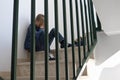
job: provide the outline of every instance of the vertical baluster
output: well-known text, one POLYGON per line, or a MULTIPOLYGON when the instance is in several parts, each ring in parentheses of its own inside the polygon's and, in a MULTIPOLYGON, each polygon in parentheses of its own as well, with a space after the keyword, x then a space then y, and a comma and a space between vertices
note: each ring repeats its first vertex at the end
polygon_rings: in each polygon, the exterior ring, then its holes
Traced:
POLYGON ((92 46, 93 44, 93 26, 92 22, 91 11, 90 0, 87 0, 88 6, 88 8, 89 20, 90 32, 91 44, 92 46))
POLYGON ((67 22, 66 15, 66 0, 63 0, 63 19, 64 29, 64 33, 65 45, 65 72, 66 80, 69 80, 68 67, 68 56, 67 53, 68 55, 67 46, 67 24, 66 20, 67 22))
POLYGON ((54 10, 55 14, 55 42, 56 46, 55 44, 56 48, 56 80, 59 80, 59 53, 58 49, 59 51, 58 43, 59 39, 58 34, 59 36, 58 31, 59 31, 58 28, 59 27, 58 22, 58 0, 54 0, 54 2, 55 8, 54 6, 55 10, 54 8, 55 12, 54 10))
POLYGON ((84 58, 86 58, 86 53, 85 40, 85 31, 84 26, 85 28, 84 19, 84 15, 83 4, 82 0, 80 0, 80 4, 81 16, 81 21, 82 25, 81 23, 82 27, 82 31, 83 43, 83 50, 84 58))
POLYGON ((92 21, 93 27, 93 36, 96 41, 97 38, 96 31, 95 20, 94 7, 92 0, 90 0, 91 12, 92 21))
POLYGON ((78 44, 78 55, 79 63, 79 67, 81 67, 81 54, 80 41, 80 31, 79 26, 80 28, 79 21, 80 23, 79 18, 78 5, 78 4, 77 0, 75 0, 76 11, 76 15, 77 27, 77 32, 78 44))
POLYGON ((49 53, 48 55, 49 51, 49 44, 48 31, 49 30, 48 27, 48 0, 45 0, 44 5, 45 19, 45 80, 48 80, 48 59, 49 53))
POLYGON ((31 0, 31 27, 32 25, 31 32, 32 32, 31 35, 31 61, 30 70, 31 68, 30 75, 30 80, 35 80, 35 63, 34 59, 35 57, 34 58, 35 52, 35 0, 31 0))
POLYGON ((71 34, 72 46, 72 55, 73 67, 73 79, 75 79, 75 57, 74 44, 74 29, 73 16, 73 7, 72 0, 69 0, 70 8, 70 17, 71 29, 71 34))
POLYGON ((87 41, 87 45, 88 51, 90 51, 90 47, 89 40, 89 35, 88 24, 88 20, 87 7, 86 0, 84 0, 85 13, 85 19, 86 25, 86 29, 87 37, 86 35, 87 39, 86 37, 87 41))
POLYGON ((17 64, 17 47, 18 33, 18 18, 19 4, 19 0, 14 0, 14 6, 13 19, 13 26, 12 39, 12 53, 11 57, 12 55, 11 64, 11 80, 16 80, 16 70, 17 66, 16 68, 17 64))

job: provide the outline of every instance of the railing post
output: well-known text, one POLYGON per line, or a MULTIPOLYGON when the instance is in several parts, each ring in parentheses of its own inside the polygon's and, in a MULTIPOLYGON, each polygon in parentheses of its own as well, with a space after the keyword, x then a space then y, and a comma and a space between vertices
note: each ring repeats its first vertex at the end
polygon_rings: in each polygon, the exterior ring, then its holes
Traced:
POLYGON ((48 56, 49 54, 48 55, 49 51, 49 44, 48 31, 49 30, 48 27, 48 0, 45 0, 44 5, 45 19, 45 80, 48 80, 48 56))
POLYGON ((81 21, 82 25, 81 23, 82 28, 82 32, 83 42, 83 49, 84 59, 86 59, 87 55, 86 57, 86 53, 85 40, 85 33, 84 29, 85 31, 84 27, 85 27, 84 21, 84 17, 83 4, 82 0, 80 0, 80 5, 81 17, 81 21))
POLYGON ((31 0, 31 27, 32 25, 31 32, 32 32, 31 35, 31 61, 30 70, 31 68, 30 75, 30 80, 35 80, 35 0, 31 0))
POLYGON ((71 29, 71 35, 72 47, 72 55, 73 67, 73 79, 75 79, 75 56, 74 43, 74 29, 73 16, 73 7, 72 0, 69 0, 69 5, 70 3, 69 7, 70 5, 70 17, 71 29))
POLYGON ((79 62, 79 66, 80 68, 82 64, 81 63, 81 50, 80 45, 81 47, 80 42, 80 30, 79 26, 80 28, 79 21, 80 23, 79 18, 78 5, 78 0, 75 0, 76 11, 76 15, 77 27, 77 32, 78 44, 78 56, 79 62))
POLYGON ((92 22, 91 11, 90 0, 87 0, 88 8, 89 20, 90 32, 91 44, 92 46, 93 44, 93 26, 92 22))
POLYGON ((17 44, 18 40, 17 42, 18 38, 18 18, 19 4, 19 0, 14 0, 14 6, 13 19, 13 25, 12 38, 12 53, 11 57, 12 55, 11 64, 11 80, 16 80, 16 75, 17 61, 17 44))
POLYGON ((97 39, 96 30, 95 21, 94 8, 92 0, 90 0, 91 12, 92 21, 93 27, 93 34, 95 41, 97 39))
POLYGON ((63 20, 64 28, 64 32, 65 46, 65 72, 66 80, 69 80, 68 67, 69 67, 68 64, 68 57, 67 44, 67 24, 66 20, 67 22, 66 15, 66 0, 63 0, 63 20))
POLYGON ((55 14, 55 37, 56 51, 56 80, 59 80, 59 50, 58 43, 59 39, 58 34, 59 36, 58 31, 59 31, 58 28, 59 30, 58 26, 59 28, 58 21, 58 0, 54 0, 54 2, 55 8, 54 6, 55 10, 54 8, 55 12, 54 10, 55 14))
POLYGON ((86 35, 87 39, 86 37, 87 41, 87 45, 88 51, 90 51, 90 47, 89 38, 90 34, 89 36, 88 24, 88 20, 87 7, 86 0, 84 0, 84 4, 85 14, 85 19, 86 25, 86 29, 87 37, 86 35))

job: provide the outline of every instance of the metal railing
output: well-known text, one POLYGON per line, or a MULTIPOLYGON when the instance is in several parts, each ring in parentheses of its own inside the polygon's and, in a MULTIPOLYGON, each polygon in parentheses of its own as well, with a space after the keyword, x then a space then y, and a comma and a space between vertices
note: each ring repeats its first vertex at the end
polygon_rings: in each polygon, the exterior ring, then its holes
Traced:
MULTIPOLYGON (((71 49, 72 53, 72 58, 73 76, 73 80, 76 80, 84 64, 87 60, 90 54, 94 48, 97 41, 96 29, 95 20, 94 16, 95 17, 94 13, 93 4, 92 0, 75 0, 76 19, 78 44, 78 60, 79 66, 77 70, 77 74, 76 75, 75 63, 76 65, 75 58, 75 49, 74 32, 74 24, 73 7, 73 0, 69 0, 69 5, 70 11, 69 9, 70 17, 71 37, 72 45, 71 49), (80 35, 82 35, 83 41, 83 50, 81 50, 81 49, 80 35), (83 51, 84 57, 85 58, 81 59, 81 51, 83 51), (80 26, 82 29, 83 30, 80 30, 80 26), (81 17, 81 18, 79 17, 80 15, 81 17), (78 4, 79 2, 79 6, 78 4), (81 23, 81 26, 80 25, 81 23)), ((19 0, 14 0, 14 6, 13 23, 13 31, 12 46, 12 50, 11 75, 11 80, 17 80, 16 75, 17 57, 17 46, 18 28, 18 22, 19 0)), ((31 37, 32 35, 31 42, 31 55, 30 76, 30 80, 35 80, 35 43, 35 22, 34 24, 35 18, 35 0, 31 0, 31 20, 32 32, 31 37)), ((49 32, 48 25, 49 20, 48 11, 48 0, 44 0, 45 25, 45 80, 49 80, 48 73, 49 62, 48 58, 49 54, 49 45, 48 30, 49 32)), ((55 48, 56 56, 56 80, 60 80, 59 67, 60 67, 59 62, 59 48, 58 41, 59 39, 58 34, 59 30, 58 11, 59 10, 58 5, 58 0, 54 0, 54 4, 55 20, 55 40, 56 46, 55 44, 56 50, 55 48)), ((62 0, 63 12, 63 25, 64 33, 65 45, 64 49, 65 59, 65 80, 69 80, 68 59, 68 54, 69 56, 67 49, 67 26, 68 26, 67 22, 66 5, 66 0, 62 0)))

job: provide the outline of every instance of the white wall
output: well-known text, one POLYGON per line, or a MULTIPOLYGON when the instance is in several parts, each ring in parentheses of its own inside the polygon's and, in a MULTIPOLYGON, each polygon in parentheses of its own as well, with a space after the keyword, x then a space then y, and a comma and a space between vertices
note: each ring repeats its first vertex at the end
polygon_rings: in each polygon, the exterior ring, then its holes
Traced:
POLYGON ((0 29, 1 27, 0 32, 0 71, 3 70, 8 70, 10 67, 11 51, 11 47, 12 35, 12 11, 13 13, 12 9, 13 11, 12 5, 13 7, 13 1, 11 0, 1 0, 0 5, 0 29))
MULTIPOLYGON (((0 20, 1 24, 0 25, 1 25, 0 34, 1 39, 0 40, 0 71, 6 71, 10 70, 11 59, 11 55, 12 33, 12 27, 13 11, 13 0, 1 0, 0 5, 0 20)), ((25 58, 26 56, 25 51, 23 47, 24 46, 24 42, 26 34, 26 32, 27 28, 30 23, 30 15, 31 17, 30 11, 31 5, 30 0, 20 0, 19 9, 19 21, 18 28, 19 26, 18 30, 19 28, 18 37, 18 58, 25 58)), ((53 1, 55 0, 49 0, 49 29, 53 28, 54 26, 54 3, 53 1)), ((63 21, 62 23, 63 19, 62 4, 62 0, 58 0, 59 6, 59 28, 60 26, 59 30, 61 34, 62 33, 63 36, 63 21)), ((44 0, 36 0, 36 16, 39 12, 40 13, 44 14, 44 0)), ((69 15, 70 17, 69 10, 69 0, 66 1, 67 5, 67 18, 68 22, 67 20, 68 26, 67 24, 68 28, 67 26, 68 34, 68 42, 71 42, 71 36, 70 38, 71 33, 70 28, 70 19, 69 15)), ((74 24, 76 23, 75 18, 76 20, 75 15, 75 1, 73 1, 74 9, 73 7, 74 12, 73 17, 74 15, 74 24)), ((75 39, 77 35, 76 34, 76 25, 74 25, 75 29, 75 39)), ((54 48, 54 42, 52 45, 52 48, 54 48)))
POLYGON ((120 12, 119 7, 120 7, 119 3, 120 5, 120 0, 93 0, 94 2, 94 6, 95 4, 96 10, 97 12, 99 17, 102 24, 103 30, 108 34, 118 34, 119 33, 120 35, 120 21, 119 23, 120 19, 120 12))

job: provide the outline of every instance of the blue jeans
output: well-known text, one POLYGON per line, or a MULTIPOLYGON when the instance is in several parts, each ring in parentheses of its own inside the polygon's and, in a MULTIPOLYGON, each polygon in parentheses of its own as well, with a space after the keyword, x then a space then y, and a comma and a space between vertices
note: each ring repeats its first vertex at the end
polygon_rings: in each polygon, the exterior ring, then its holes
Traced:
MULTIPOLYGON (((41 51, 45 50, 45 43, 44 45, 45 41, 44 38, 45 40, 45 31, 44 30, 40 30, 42 31, 36 35, 36 51, 41 51)), ((50 48, 50 47, 55 37, 55 28, 54 28, 50 31, 49 36, 49 50, 50 48)), ((63 36, 59 33, 58 32, 59 42, 60 42, 64 40, 63 36)))
MULTIPOLYGON (((54 28, 50 31, 49 36, 49 47, 51 45, 55 37, 55 28, 54 28)), ((64 40, 63 36, 59 33, 58 32, 59 42, 60 42, 64 40)))

